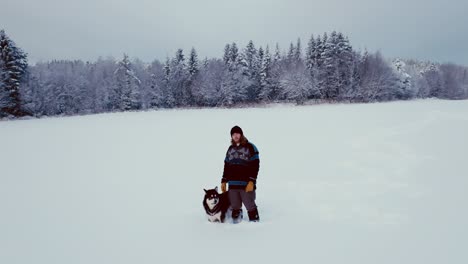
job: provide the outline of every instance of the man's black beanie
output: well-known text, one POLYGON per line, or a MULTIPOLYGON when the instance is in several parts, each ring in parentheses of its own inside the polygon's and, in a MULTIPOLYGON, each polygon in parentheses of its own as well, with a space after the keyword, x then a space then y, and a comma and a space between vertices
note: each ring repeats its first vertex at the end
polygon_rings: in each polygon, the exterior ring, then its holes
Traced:
POLYGON ((239 134, 243 135, 243 133, 242 129, 238 126, 237 125, 233 127, 232 128, 230 132, 231 136, 235 133, 239 133, 239 134))

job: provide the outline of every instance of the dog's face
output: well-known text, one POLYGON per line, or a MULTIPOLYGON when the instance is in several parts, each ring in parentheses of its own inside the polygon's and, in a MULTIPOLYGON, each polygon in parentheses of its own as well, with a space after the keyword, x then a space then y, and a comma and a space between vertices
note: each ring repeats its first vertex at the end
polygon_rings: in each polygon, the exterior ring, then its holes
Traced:
POLYGON ((218 189, 216 186, 214 189, 210 189, 208 190, 204 189, 205 193, 205 200, 207 204, 211 209, 215 207, 219 202, 220 198, 219 197, 218 189))

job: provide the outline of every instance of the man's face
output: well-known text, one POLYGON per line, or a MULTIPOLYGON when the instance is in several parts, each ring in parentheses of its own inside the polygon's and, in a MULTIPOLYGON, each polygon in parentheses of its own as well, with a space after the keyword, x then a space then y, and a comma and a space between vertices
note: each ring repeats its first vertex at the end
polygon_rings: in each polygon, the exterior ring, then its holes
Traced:
POLYGON ((232 138, 235 143, 239 143, 240 142, 241 134, 239 133, 233 133, 232 136, 232 138))

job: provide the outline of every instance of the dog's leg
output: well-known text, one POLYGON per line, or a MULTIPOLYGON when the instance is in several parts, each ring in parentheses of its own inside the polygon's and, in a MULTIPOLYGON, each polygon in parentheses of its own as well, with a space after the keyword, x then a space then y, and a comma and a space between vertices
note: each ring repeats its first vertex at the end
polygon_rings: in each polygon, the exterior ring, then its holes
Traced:
POLYGON ((225 219, 225 214, 221 214, 220 218, 220 222, 223 223, 224 223, 225 219))

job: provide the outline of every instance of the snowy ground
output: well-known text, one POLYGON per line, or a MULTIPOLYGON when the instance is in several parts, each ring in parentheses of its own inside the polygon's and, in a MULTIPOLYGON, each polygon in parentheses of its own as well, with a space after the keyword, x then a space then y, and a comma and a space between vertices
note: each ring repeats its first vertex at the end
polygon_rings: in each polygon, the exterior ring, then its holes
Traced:
POLYGON ((330 263, 343 264, 422 263, 468 263, 467 247, 468 243, 468 101, 449 101, 427 100, 363 105, 278 106, 257 109, 173 110, 17 121, 0 123, 0 264, 43 264, 196 263, 330 263), (224 156, 229 140, 229 130, 235 123, 242 127, 248 139, 256 144, 260 152, 260 168, 257 199, 261 223, 213 224, 207 222, 202 206, 203 188, 214 187, 220 181, 224 156))

